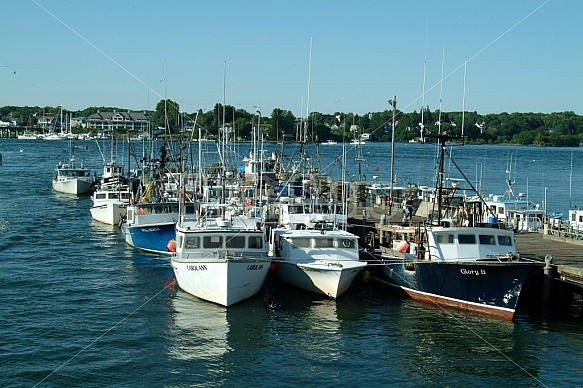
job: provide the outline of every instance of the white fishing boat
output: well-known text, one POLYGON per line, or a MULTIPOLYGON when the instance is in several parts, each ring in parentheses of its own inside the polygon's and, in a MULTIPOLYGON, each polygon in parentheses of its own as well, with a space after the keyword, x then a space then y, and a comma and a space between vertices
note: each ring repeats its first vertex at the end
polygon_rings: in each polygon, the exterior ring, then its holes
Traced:
POLYGON ((59 163, 54 170, 54 175, 52 185, 53 189, 56 191, 67 194, 80 195, 90 192, 94 187, 96 181, 96 177, 91 170, 84 167, 84 163, 82 162, 80 167, 74 167, 73 160, 72 158, 71 164, 65 164, 59 163))
MULTIPOLYGON (((574 209, 570 209, 568 213, 568 227, 575 231, 579 232, 583 231, 583 210, 578 207, 576 205, 574 209)), ((562 218, 562 213, 561 216, 562 218)))
POLYGON ((90 210, 93 219, 100 222, 111 225, 121 225, 121 223, 126 216, 127 208, 131 198, 131 191, 127 179, 123 175, 124 167, 112 161, 104 166, 104 172, 99 185, 92 197, 92 206, 90 210))
POLYGON ((244 300, 258 293, 262 286, 270 268, 271 260, 268 256, 268 249, 265 239, 265 231, 260 226, 260 219, 251 218, 227 205, 204 205, 194 214, 186 214, 181 210, 180 219, 176 226, 176 239, 170 243, 175 251, 171 257, 171 263, 179 288, 201 299, 225 306, 229 306, 244 300))
POLYGON ((59 162, 53 171, 53 177, 52 186, 55 191, 67 194, 80 195, 85 194, 94 189, 97 179, 96 174, 84 166, 84 158, 82 159, 80 168, 75 166, 74 142, 70 141, 69 145, 70 151, 70 163, 65 163, 59 162))
POLYGON ((512 186, 513 182, 510 176, 512 168, 508 168, 506 181, 507 185, 507 189, 504 195, 495 195, 491 194, 483 200, 490 210, 485 216, 488 218, 481 221, 485 223, 498 223, 503 224, 506 228, 511 229, 517 232, 535 232, 544 225, 545 219, 545 211, 541 205, 531 202, 524 193, 520 193, 516 196, 512 186))
POLYGON ((305 290, 325 295, 333 299, 337 298, 348 289, 357 275, 368 264, 359 261, 358 242, 358 237, 345 231, 326 227, 326 224, 321 224, 319 229, 291 229, 277 228, 272 230, 271 249, 276 276, 286 283, 305 290))

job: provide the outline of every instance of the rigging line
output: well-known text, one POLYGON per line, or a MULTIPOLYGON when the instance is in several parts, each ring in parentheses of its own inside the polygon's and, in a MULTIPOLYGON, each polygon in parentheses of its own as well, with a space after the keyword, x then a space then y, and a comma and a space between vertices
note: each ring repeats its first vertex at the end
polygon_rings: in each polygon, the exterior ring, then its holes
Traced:
MULTIPOLYGON (((443 78, 444 80, 448 78, 456 72, 465 66, 468 62, 472 60, 481 54, 491 46, 510 32, 522 23, 536 12, 552 0, 546 0, 530 12, 511 26, 505 31, 492 40, 490 43, 486 44, 483 48, 479 50, 473 55, 467 59, 443 78)), ((440 84, 436 83, 422 94, 422 96, 417 97, 407 105, 400 111, 402 111, 408 108, 415 103, 421 98, 428 92, 432 90, 440 84)))
MULTIPOLYGON (((437 303, 435 300, 431 299, 432 304, 436 306, 451 318, 455 320, 459 324, 468 330, 485 343, 492 349, 498 353, 517 367, 530 377, 539 383, 542 387, 548 387, 544 383, 505 353, 477 332, 446 308, 437 303)), ((397 264, 400 262, 394 261, 396 262, 384 263, 375 264, 384 267, 388 267, 392 264, 397 264)), ((420 291, 415 287, 409 282, 398 274, 397 274, 415 290, 420 291)))
POLYGON ((30 0, 46 12, 52 17, 92 47, 128 74, 144 86, 149 90, 159 97, 164 99, 164 97, 157 92, 144 82, 138 77, 97 46, 78 32, 76 30, 46 8, 37 1, 35 0, 30 0))
POLYGON ((84 352, 102 338, 108 334, 134 314, 137 312, 165 290, 174 285, 174 280, 165 285, 162 289, 152 296, 126 316, 112 326, 86 346, 75 354, 70 359, 66 361, 34 385, 35 388, 42 383, 82 353, 84 352))

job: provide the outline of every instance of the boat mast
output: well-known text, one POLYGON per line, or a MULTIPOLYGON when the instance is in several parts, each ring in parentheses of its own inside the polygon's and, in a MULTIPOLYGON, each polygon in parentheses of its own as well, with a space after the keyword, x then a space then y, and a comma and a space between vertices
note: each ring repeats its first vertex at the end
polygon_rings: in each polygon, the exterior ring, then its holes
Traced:
POLYGON ((462 142, 463 142, 464 137, 464 133, 465 113, 465 108, 466 88, 466 83, 467 63, 467 57, 464 62, 464 78, 463 91, 462 112, 461 132, 462 142))
POLYGON ((395 141, 395 127, 396 105, 397 103, 396 96, 392 96, 394 97, 387 102, 391 105, 393 109, 392 120, 392 127, 391 150, 391 154, 390 187, 390 195, 389 193, 391 199, 389 209, 389 215, 391 215, 394 200, 393 196, 394 174, 394 157, 395 149, 394 151, 395 141))
POLYGON ((421 118, 421 122, 419 123, 420 129, 420 138, 423 143, 424 139, 424 131, 425 125, 424 120, 425 98, 426 77, 427 57, 427 17, 426 20, 426 37, 424 65, 423 76, 422 95, 421 118))
POLYGON ((440 96, 439 100, 440 102, 439 107, 439 111, 438 122, 439 132, 437 133, 441 134, 442 133, 441 129, 442 123, 441 119, 442 113, 442 103, 443 83, 444 62, 444 46, 442 49, 442 62, 441 71, 440 92, 440 96))

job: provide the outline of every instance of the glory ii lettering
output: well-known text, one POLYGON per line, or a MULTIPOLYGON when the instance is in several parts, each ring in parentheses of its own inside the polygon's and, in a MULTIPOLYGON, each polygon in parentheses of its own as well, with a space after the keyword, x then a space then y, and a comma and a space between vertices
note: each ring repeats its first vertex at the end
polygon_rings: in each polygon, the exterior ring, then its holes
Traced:
POLYGON ((461 270, 460 268, 460 273, 464 275, 476 275, 474 276, 486 275, 486 271, 483 269, 468 269, 462 268, 461 270))

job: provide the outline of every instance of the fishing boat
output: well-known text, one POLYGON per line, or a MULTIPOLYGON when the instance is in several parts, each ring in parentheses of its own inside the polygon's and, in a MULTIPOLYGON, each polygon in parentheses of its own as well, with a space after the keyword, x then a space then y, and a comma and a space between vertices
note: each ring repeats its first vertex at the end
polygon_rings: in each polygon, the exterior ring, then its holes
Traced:
POLYGON ((53 189, 56 191, 67 194, 80 195, 89 193, 94 188, 96 181, 96 175, 89 169, 85 168, 83 160, 80 167, 75 167, 73 163, 73 159, 71 159, 71 164, 64 164, 60 162, 55 168, 52 185, 53 189))
POLYGON ((84 158, 82 159, 80 167, 75 167, 74 142, 70 141, 70 163, 65 163, 59 162, 53 171, 53 177, 52 186, 55 191, 67 194, 80 195, 85 194, 93 190, 95 186, 97 178, 95 173, 88 169, 84 165, 84 158))
POLYGON ((175 237, 175 226, 179 217, 180 200, 182 195, 186 196, 184 204, 187 214, 194 214, 194 210, 197 205, 193 201, 192 191, 193 187, 192 183, 185 185, 190 189, 179 192, 177 183, 181 178, 182 174, 178 173, 173 174, 168 172, 164 174, 153 174, 161 178, 153 179, 144 185, 144 191, 139 187, 136 198, 132 198, 127 206, 126 216, 123 220, 121 227, 122 236, 128 245, 152 253, 169 255, 168 242, 175 237), (162 189, 155 191, 154 186, 162 189))
POLYGON ((175 225, 177 221, 179 212, 179 204, 177 201, 148 203, 149 202, 136 203, 130 199, 130 203, 126 209, 126 215, 121 226, 122 235, 127 244, 131 246, 148 252, 160 254, 171 254, 167 246, 168 242, 175 237, 175 225))
POLYGON ((507 176, 506 180, 507 188, 504 195, 495 195, 491 194, 484 200, 485 204, 489 207, 490 211, 485 213, 485 217, 496 217, 492 219, 484 219, 483 222, 496 222, 504 224, 506 228, 513 229, 517 232, 535 232, 544 225, 545 219, 545 211, 541 206, 530 201, 524 193, 519 193, 516 196, 512 184, 511 173, 512 169, 509 165, 507 169, 507 176))
POLYGON ((520 295, 527 280, 542 267, 540 261, 524 258, 517 253, 514 238, 514 232, 496 223, 482 224, 483 202, 460 203, 466 220, 452 216, 453 208, 440 194, 449 191, 444 187, 443 163, 447 136, 439 136, 441 149, 437 194, 437 218, 417 225, 381 225, 379 229, 382 255, 371 266, 371 278, 400 291, 414 299, 438 305, 494 315, 510 319, 514 317, 520 295))
POLYGON ((583 209, 575 205, 574 209, 570 209, 568 212, 568 227, 575 231, 579 232, 583 231, 583 209))
POLYGON ((126 216, 127 211, 127 207, 132 197, 131 190, 128 179, 124 175, 124 166, 116 164, 114 160, 104 165, 104 171, 99 184, 92 196, 92 204, 90 211, 93 219, 100 222, 111 225, 118 225, 120 226, 126 216))
POLYGON ((172 251, 171 263, 179 288, 201 299, 224 306, 230 306, 253 296, 261 289, 270 268, 271 260, 268 256, 268 249, 265 238, 265 233, 259 218, 250 218, 244 213, 229 205, 209 204, 200 204, 199 209, 193 214, 189 214, 181 209, 181 214, 176 227, 176 239, 170 242, 172 251))
POLYGON ((309 291, 325 295, 333 299, 337 298, 349 288, 355 277, 366 267, 366 262, 359 261, 358 242, 358 237, 348 232, 330 227, 323 223, 318 228, 310 229, 293 229, 277 228, 272 230, 271 251, 275 268, 275 273, 282 281, 296 287, 309 291))

